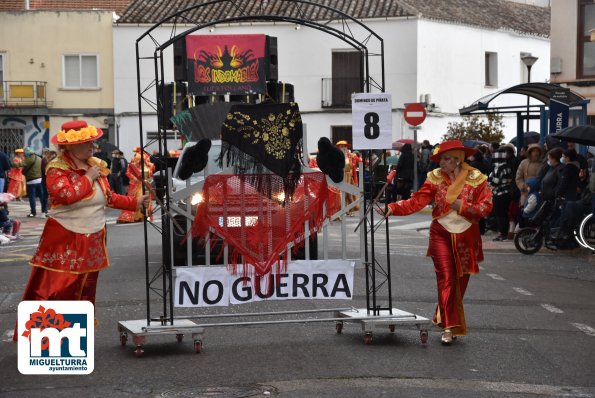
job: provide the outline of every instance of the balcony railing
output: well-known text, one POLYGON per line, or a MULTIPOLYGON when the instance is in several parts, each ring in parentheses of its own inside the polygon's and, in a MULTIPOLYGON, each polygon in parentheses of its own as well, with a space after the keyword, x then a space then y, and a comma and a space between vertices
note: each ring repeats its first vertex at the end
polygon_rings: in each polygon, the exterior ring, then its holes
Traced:
POLYGON ((322 86, 321 108, 351 108, 351 94, 354 93, 363 91, 363 80, 357 77, 349 78, 322 78, 321 82, 322 86))
POLYGON ((5 107, 47 107, 48 105, 46 95, 46 86, 47 82, 41 81, 2 81, 0 84, 0 108, 5 107))

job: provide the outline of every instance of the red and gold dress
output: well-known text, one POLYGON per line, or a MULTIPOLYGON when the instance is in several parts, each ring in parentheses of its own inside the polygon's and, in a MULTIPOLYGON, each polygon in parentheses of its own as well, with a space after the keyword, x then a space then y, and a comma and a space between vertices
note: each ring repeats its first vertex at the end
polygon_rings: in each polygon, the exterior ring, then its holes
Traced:
MULTIPOLYGON (((22 300, 88 300, 94 303, 98 271, 110 266, 106 248, 105 207, 134 210, 137 205, 137 199, 114 193, 110 190, 108 181, 103 173, 93 184, 85 174, 85 170, 77 168, 67 154, 65 153, 49 163, 46 170, 47 187, 52 206, 52 212, 45 225, 37 250, 29 263, 34 267, 22 300)), ((92 157, 89 162, 96 162, 105 168, 107 163, 92 157)))
POLYGON ((459 211, 455 212, 446 200, 446 195, 451 182, 447 174, 438 169, 429 172, 425 182, 418 191, 414 193, 410 199, 389 204, 392 214, 399 216, 409 215, 422 209, 434 200, 432 216, 427 254, 433 260, 437 279, 438 295, 438 305, 432 322, 444 329, 451 329, 453 336, 466 334, 465 316, 462 302, 470 275, 479 273, 478 263, 483 261, 482 242, 478 223, 481 218, 486 216, 492 211, 492 194, 485 175, 476 169, 470 168, 458 198, 462 202, 459 211))
MULTIPOLYGON (((130 197, 137 199, 143 195, 143 190, 141 176, 141 169, 140 154, 137 153, 129 164, 127 169, 126 174, 130 182, 127 195, 130 197)), ((119 223, 131 223, 138 222, 143 220, 143 213, 142 209, 136 209, 132 211, 128 210, 123 210, 117 221, 119 223)), ((153 176, 155 170, 155 166, 150 160, 149 156, 145 154, 144 161, 144 179, 147 180, 153 176)), ((149 200, 149 205, 146 209, 146 214, 150 215, 150 219, 153 220, 152 204, 149 200)))
MULTIPOLYGON (((361 159, 358 155, 352 152, 345 153, 345 159, 344 180, 345 182, 355 186, 359 186, 358 179, 358 166, 361 159)), ((358 200, 358 196, 350 194, 345 194, 345 207, 352 203, 358 200)), ((356 205, 347 213, 350 214, 354 212, 359 210, 360 206, 356 205)))
MULTIPOLYGON (((7 175, 9 179, 8 191, 7 192, 15 196, 15 199, 20 199, 26 195, 26 179, 22 171, 22 167, 13 167, 8 171, 7 175)), ((13 161, 20 164, 23 160, 17 157, 13 161)))
MULTIPOLYGON (((328 184, 328 189, 329 193, 327 201, 327 206, 326 213, 330 216, 340 211, 341 207, 341 203, 340 199, 341 191, 338 189, 328 184)), ((312 169, 320 170, 318 166, 316 157, 311 157, 309 161, 308 167, 312 169)))

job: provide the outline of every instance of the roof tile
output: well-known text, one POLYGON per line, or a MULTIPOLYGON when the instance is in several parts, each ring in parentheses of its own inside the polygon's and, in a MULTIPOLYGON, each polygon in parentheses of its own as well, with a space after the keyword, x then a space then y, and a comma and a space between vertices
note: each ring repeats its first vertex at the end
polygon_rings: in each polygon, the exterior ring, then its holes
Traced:
MULTIPOLYGON (((112 10, 121 15, 129 4, 133 1, 129 0, 79 0, 75 1, 59 0, 29 0, 29 10, 36 11, 79 10, 112 10)), ((2 0, 0 3, 0 11, 25 11, 25 0, 2 0)))
MULTIPOLYGON (((548 37, 550 32, 550 8, 516 3, 505 0, 334 0, 310 0, 320 6, 299 2, 292 3, 286 0, 235 0, 227 2, 215 3, 188 13, 185 15, 196 23, 207 22, 254 13, 258 13, 262 15, 287 16, 292 18, 301 17, 314 20, 326 20, 337 19, 339 15, 323 6, 330 7, 359 19, 410 16, 480 27, 489 29, 514 31, 548 37)), ((118 23, 157 23, 164 20, 169 16, 188 7, 205 3, 211 0, 132 0, 118 23)))

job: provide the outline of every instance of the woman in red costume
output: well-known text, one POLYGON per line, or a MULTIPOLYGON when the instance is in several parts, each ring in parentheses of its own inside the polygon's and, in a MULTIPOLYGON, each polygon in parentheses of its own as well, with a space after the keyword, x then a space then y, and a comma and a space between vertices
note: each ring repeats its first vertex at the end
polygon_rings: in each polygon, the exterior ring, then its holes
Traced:
POLYGON ((112 193, 107 178, 109 171, 105 162, 93 156, 93 142, 102 136, 102 130, 93 126, 88 126, 85 121, 77 120, 63 124, 60 132, 51 138, 51 142, 58 146, 59 155, 48 164, 46 171, 46 181, 52 207, 51 215, 47 220, 37 250, 30 262, 33 268, 22 300, 87 300, 95 304, 96 285, 99 272, 109 266, 106 245, 106 230, 105 207, 134 210, 140 208, 148 203, 148 197, 134 198, 112 193))
MULTIPOLYGON (((340 140, 335 145, 345 154, 345 162, 344 177, 343 181, 352 185, 357 186, 359 185, 358 180, 358 173, 357 171, 359 163, 363 160, 357 155, 349 150, 349 142, 345 140, 340 140)), ((357 195, 345 194, 345 207, 358 200, 357 195)), ((361 206, 357 205, 347 212, 347 215, 351 216, 355 212, 357 212, 361 206)))
POLYGON ((478 263, 483 260, 482 242, 478 223, 481 218, 486 216, 492 211, 492 195, 485 175, 465 162, 465 157, 475 153, 473 149, 465 148, 459 140, 442 142, 434 151, 431 160, 438 163, 440 167, 428 173, 426 181, 410 199, 388 204, 387 216, 393 215, 402 216, 415 213, 434 201, 429 238, 428 256, 432 257, 437 278, 438 302, 433 322, 443 330, 441 339, 444 344, 451 344, 454 337, 466 335, 466 324, 462 301, 466 290, 470 275, 479 273, 478 263))
MULTIPOLYGON (((20 201, 22 197, 26 196, 26 180, 24 174, 23 176, 22 167, 12 167, 9 171, 7 175, 9 179, 8 192, 15 196, 15 199, 20 201)), ((14 163, 21 163, 24 159, 24 150, 20 148, 15 150, 15 154, 14 163)))
MULTIPOLYGON (((139 147, 134 148, 135 155, 127 167, 126 176, 128 176, 130 182, 128 190, 128 196, 134 198, 138 198, 143 195, 142 178, 146 181, 150 179, 153 175, 155 170, 155 165, 151 162, 150 157, 147 153, 143 151, 144 163, 144 170, 143 177, 141 177, 141 151, 139 147)), ((138 222, 143 220, 143 215, 142 210, 138 209, 133 211, 127 210, 123 210, 117 221, 119 223, 131 223, 138 222)), ((153 221, 151 202, 149 201, 146 214, 147 213, 153 221)))

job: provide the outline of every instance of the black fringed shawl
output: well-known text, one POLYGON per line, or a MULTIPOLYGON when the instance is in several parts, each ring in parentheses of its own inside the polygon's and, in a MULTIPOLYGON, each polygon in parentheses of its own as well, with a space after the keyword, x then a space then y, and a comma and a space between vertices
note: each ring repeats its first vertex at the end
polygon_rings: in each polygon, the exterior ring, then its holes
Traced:
POLYGON ((236 174, 250 174, 254 176, 253 184, 270 198, 278 192, 272 192, 271 184, 267 183, 270 179, 265 175, 269 171, 283 178, 284 188, 284 200, 287 201, 292 196, 301 176, 302 142, 303 134, 301 117, 297 103, 264 103, 255 105, 244 104, 232 106, 223 124, 221 133, 222 147, 218 165, 234 166, 236 174))

